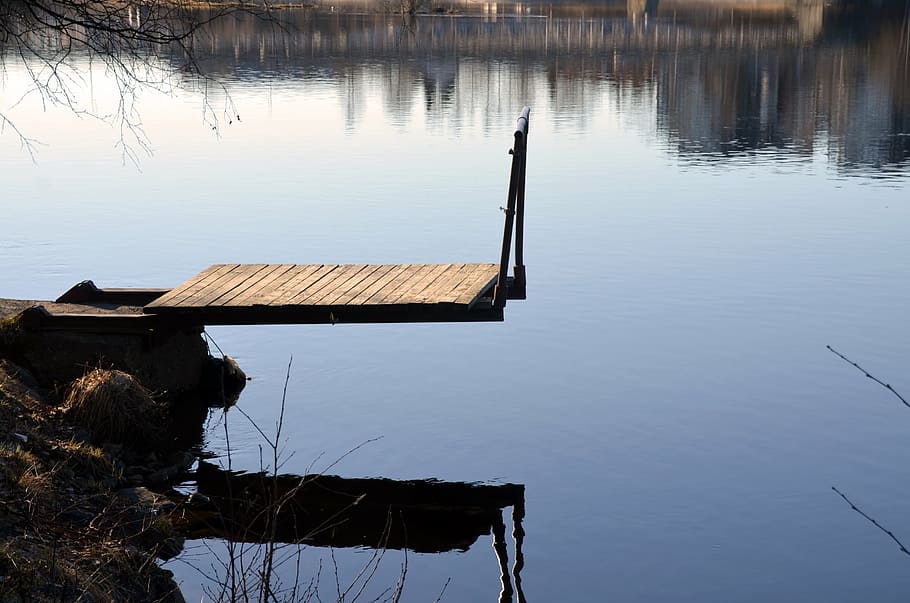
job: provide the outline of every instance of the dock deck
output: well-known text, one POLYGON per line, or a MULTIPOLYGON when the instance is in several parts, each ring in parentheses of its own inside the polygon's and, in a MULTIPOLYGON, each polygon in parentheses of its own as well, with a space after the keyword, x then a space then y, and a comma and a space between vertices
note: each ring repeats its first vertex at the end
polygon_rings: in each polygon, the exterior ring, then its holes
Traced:
POLYGON ((356 264, 216 264, 145 306, 143 313, 207 325, 228 324, 296 324, 387 322, 432 322, 495 321, 504 319, 502 309, 492 305, 493 289, 499 273, 497 264, 392 264, 378 265, 356 264))
POLYGON ((101 289, 86 279, 57 298, 56 304, 80 305, 78 311, 57 311, 37 304, 26 312, 30 328, 73 330, 140 332, 171 328, 203 328, 210 325, 439 322, 502 321, 507 300, 526 299, 526 273, 523 256, 526 155, 530 109, 525 107, 517 120, 506 203, 500 263, 414 264, 215 264, 174 289, 101 289), (111 311, 120 304, 136 308, 133 312, 111 311), (508 273, 513 243, 515 252, 512 277, 508 273))

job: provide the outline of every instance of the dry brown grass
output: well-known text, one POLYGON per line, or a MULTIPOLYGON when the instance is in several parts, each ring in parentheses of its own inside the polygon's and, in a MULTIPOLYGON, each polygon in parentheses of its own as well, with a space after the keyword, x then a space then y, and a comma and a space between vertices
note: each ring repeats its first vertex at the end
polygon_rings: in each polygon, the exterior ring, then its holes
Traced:
POLYGON ((0 543, 0 570, 7 578, 0 583, 0 601, 32 601, 36 603, 85 602, 112 602, 175 603, 183 600, 177 593, 175 584, 164 579, 170 573, 163 571, 148 557, 121 542, 100 540, 84 547, 65 547, 55 542, 19 536, 0 543))
POLYGON ((53 494, 54 480, 52 475, 42 470, 40 465, 36 463, 27 468, 27 470, 21 473, 17 482, 27 498, 31 500, 53 494))
POLYGON ((118 370, 95 369, 74 382, 67 396, 65 406, 68 419, 90 430, 96 442, 106 441, 141 447, 159 447, 165 444, 167 433, 165 423, 167 415, 164 404, 156 401, 148 390, 129 374, 118 370))
MULTIPOLYGON (((31 388, 27 373, 0 357, 0 602, 72 603, 83 602, 164 603, 182 601, 169 574, 154 563, 157 552, 180 550, 167 519, 147 509, 128 505, 117 496, 123 464, 108 451, 83 439, 83 429, 68 424, 61 412, 55 411, 57 398, 50 392, 31 388)), ((132 444, 164 433, 163 406, 130 376, 112 371, 92 371, 71 388, 66 413, 105 436, 118 433, 132 444)))
POLYGON ((10 484, 21 484, 22 481, 27 481, 27 474, 35 468, 39 463, 39 459, 33 454, 23 449, 17 445, 9 443, 2 443, 0 446, 0 478, 10 484))
POLYGON ((0 319, 0 356, 14 353, 20 348, 23 338, 23 331, 18 315, 16 316, 0 319))

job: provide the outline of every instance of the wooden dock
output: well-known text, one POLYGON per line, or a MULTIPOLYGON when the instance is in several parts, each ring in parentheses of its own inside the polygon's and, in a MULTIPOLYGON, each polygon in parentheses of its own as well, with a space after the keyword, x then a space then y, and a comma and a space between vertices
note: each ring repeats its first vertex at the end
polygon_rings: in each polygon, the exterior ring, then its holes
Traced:
POLYGON ((24 314, 31 329, 143 332, 171 328, 203 327, 214 325, 502 321, 507 300, 526 298, 526 274, 523 256, 523 237, 526 161, 530 109, 525 107, 517 120, 506 203, 504 207, 505 218, 499 263, 407 264, 215 264, 174 289, 140 289, 98 288, 90 281, 82 281, 56 300, 77 310, 60 312, 37 305, 24 314), (508 274, 513 245, 514 255, 513 275, 508 274), (120 306, 135 307, 130 311, 114 310, 120 306))
POLYGON ((208 325, 229 324, 287 324, 409 322, 450 322, 503 320, 502 308, 494 308, 492 296, 499 272, 497 264, 409 264, 387 265, 347 264, 220 264, 213 266, 143 307, 143 313, 208 325))

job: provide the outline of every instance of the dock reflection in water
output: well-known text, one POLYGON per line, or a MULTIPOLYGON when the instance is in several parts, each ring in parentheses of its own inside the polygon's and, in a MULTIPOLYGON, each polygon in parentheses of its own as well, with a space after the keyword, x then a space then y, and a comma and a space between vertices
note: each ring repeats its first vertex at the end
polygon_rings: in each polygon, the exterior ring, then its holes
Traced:
POLYGON ((196 474, 197 496, 189 497, 174 522, 185 536, 193 539, 220 538, 236 542, 256 543, 275 542, 337 548, 366 547, 381 549, 406 549, 420 553, 437 553, 468 550, 480 537, 492 534, 494 551, 499 564, 501 585, 500 602, 525 601, 520 575, 524 564, 523 552, 524 486, 520 484, 479 484, 430 480, 396 480, 381 478, 346 478, 328 475, 304 475, 232 472, 201 461, 196 474), (511 507, 515 560, 510 571, 504 512, 511 507))

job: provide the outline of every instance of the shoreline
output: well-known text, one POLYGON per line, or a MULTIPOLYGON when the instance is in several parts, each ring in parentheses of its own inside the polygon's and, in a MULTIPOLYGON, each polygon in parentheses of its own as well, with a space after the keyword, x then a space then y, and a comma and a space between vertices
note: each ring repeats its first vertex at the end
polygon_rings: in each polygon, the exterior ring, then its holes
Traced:
POLYGON ((198 460, 203 425, 212 404, 213 379, 235 399, 245 380, 239 370, 229 379, 226 368, 234 361, 212 358, 199 330, 147 335, 30 330, 22 324, 22 312, 37 303, 57 312, 134 313, 137 307, 69 304, 41 301, 0 299, 0 533, 3 539, 0 561, 0 601, 121 601, 179 603, 185 601, 172 573, 157 564, 182 552, 184 540, 169 519, 181 503, 168 497, 168 491, 198 460))

